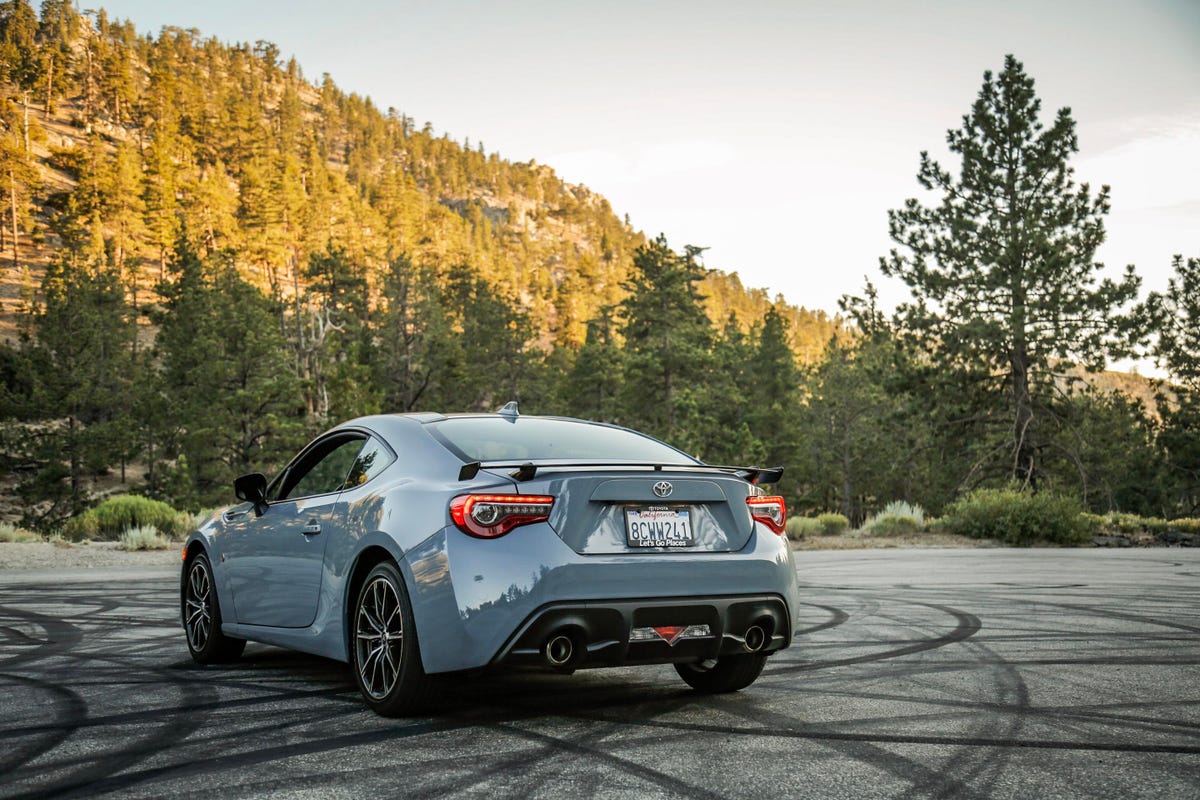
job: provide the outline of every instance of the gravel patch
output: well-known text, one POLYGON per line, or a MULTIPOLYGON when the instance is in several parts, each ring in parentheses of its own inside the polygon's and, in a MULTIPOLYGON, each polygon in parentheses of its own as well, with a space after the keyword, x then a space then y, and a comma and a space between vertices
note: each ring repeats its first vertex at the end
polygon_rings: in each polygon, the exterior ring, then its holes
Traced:
POLYGON ((69 569, 107 567, 153 567, 178 566, 182 545, 155 551, 127 551, 118 549, 118 542, 99 542, 70 544, 62 543, 35 542, 31 543, 0 543, 0 570, 69 569))
POLYGON ((922 532, 885 536, 875 535, 859 530, 826 536, 821 535, 809 536, 799 541, 792 540, 792 550, 855 550, 909 548, 986 548, 1005 547, 1002 543, 988 539, 978 539, 946 533, 932 533, 922 532))

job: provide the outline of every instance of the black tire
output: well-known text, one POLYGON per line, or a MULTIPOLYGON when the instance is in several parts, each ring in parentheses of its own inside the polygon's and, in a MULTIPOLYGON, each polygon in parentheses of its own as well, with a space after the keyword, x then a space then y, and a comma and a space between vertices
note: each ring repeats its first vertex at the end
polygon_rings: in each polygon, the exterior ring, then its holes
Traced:
POLYGON ((236 660, 242 653, 246 644, 245 640, 228 637, 222 633, 219 600, 215 587, 211 564, 207 556, 202 553, 193 557, 187 564, 181 589, 181 603, 182 617, 189 651, 194 661, 201 664, 221 663, 236 660))
POLYGON ((721 657, 710 668, 694 663, 676 663, 675 669, 683 680, 698 693, 713 694, 734 692, 745 688, 752 684, 760 675, 766 662, 767 656, 759 653, 749 653, 721 657))
POLYGON ((355 680, 368 706, 381 716, 394 717, 409 714, 426 707, 434 698, 434 680, 423 671, 412 609, 402 577, 396 565, 389 561, 376 565, 363 581, 349 619, 351 665, 355 680))

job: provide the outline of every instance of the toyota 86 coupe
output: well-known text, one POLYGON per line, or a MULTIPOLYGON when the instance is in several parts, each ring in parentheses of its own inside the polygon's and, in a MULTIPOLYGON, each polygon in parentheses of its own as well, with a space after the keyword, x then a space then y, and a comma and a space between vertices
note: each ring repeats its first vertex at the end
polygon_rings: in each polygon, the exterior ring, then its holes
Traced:
POLYGON ((384 716, 405 715, 431 700, 433 676, 517 667, 569 672, 582 668, 671 663, 685 682, 701 693, 737 692, 758 678, 768 657, 791 644, 798 597, 791 550, 783 533, 787 510, 781 497, 766 495, 760 486, 779 480, 781 468, 710 466, 658 440, 618 426, 557 417, 521 416, 513 402, 496 414, 399 414, 364 417, 341 424, 311 442, 270 482, 260 473, 238 477, 233 488, 240 503, 220 512, 187 538, 180 581, 182 621, 191 656, 203 665, 236 659, 251 640, 348 662, 367 705, 384 716))

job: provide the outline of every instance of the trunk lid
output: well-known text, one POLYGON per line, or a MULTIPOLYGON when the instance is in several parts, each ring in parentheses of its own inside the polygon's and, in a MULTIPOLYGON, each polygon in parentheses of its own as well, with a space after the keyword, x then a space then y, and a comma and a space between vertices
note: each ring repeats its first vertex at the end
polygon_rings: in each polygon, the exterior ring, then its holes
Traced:
POLYGON ((753 531, 753 523, 745 501, 753 489, 747 481, 735 476, 709 472, 703 473, 665 467, 661 470, 618 471, 610 469, 553 468, 540 466, 535 478, 517 483, 517 490, 523 494, 544 494, 557 498, 548 522, 560 538, 578 554, 674 554, 731 552, 745 548, 753 531), (673 542, 667 546, 633 544, 638 540, 649 542, 673 542))

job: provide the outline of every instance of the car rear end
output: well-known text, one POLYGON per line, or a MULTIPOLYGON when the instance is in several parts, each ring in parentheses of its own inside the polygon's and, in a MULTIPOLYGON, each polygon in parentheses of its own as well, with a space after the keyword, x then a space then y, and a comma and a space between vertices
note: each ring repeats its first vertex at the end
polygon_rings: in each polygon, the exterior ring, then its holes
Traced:
POLYGON ((453 417, 429 424, 429 432, 463 460, 463 490, 455 490, 448 509, 451 525, 422 551, 413 554, 414 573, 429 570, 431 556, 444 558, 457 620, 420 633, 441 640, 427 670, 442 671, 489 666, 531 666, 568 671, 581 668, 654 663, 712 664, 730 656, 773 653, 790 645, 797 598, 791 551, 783 534, 785 511, 782 499, 769 496, 754 482, 763 472, 710 467, 655 440, 624 429, 577 421, 532 417, 453 417))

